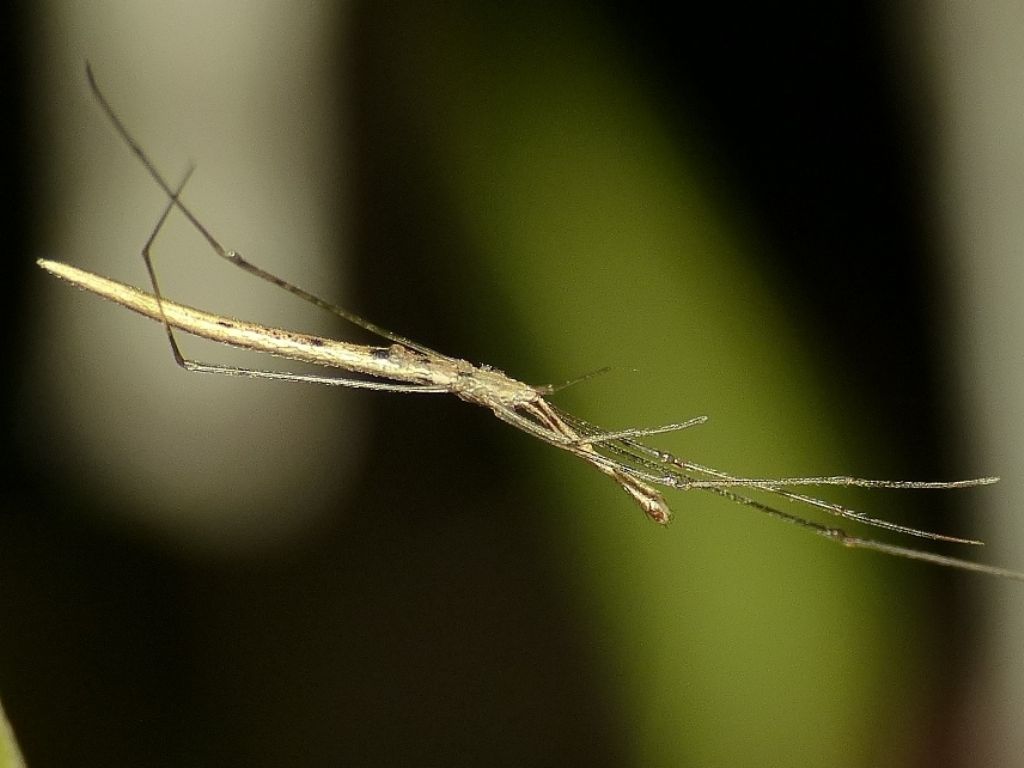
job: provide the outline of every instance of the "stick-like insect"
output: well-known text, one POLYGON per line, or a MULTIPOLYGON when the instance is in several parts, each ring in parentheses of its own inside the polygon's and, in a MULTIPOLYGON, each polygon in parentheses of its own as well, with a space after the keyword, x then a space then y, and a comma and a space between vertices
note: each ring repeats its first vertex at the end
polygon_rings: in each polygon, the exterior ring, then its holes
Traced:
POLYGON ((884 520, 793 490, 811 486, 851 486, 899 489, 953 489, 996 483, 995 476, 948 482, 887 481, 844 476, 769 478, 739 478, 648 446, 639 439, 704 424, 706 416, 654 428, 606 431, 557 409, 547 399, 558 387, 528 385, 494 368, 447 356, 385 329, 259 268, 236 252, 225 248, 179 197, 192 169, 175 189, 168 183, 110 106, 87 63, 86 74, 95 98, 115 129, 169 199, 141 252, 151 284, 152 294, 56 261, 39 260, 39 265, 56 276, 163 324, 176 364, 189 371, 399 392, 450 393, 465 401, 488 408, 499 419, 551 445, 575 455, 615 481, 656 524, 668 525, 672 513, 657 486, 683 490, 706 490, 847 547, 865 549, 954 568, 1024 581, 1024 573, 850 534, 837 527, 828 526, 779 509, 740 493, 737 489, 753 489, 842 518, 894 532, 930 540, 979 545, 980 541, 921 530, 884 520), (247 272, 386 340, 387 346, 361 345, 255 324, 185 306, 162 297, 150 251, 170 213, 177 208, 219 256, 247 272), (182 354, 173 333, 175 328, 213 341, 297 361, 335 368, 371 378, 354 378, 289 373, 212 364, 189 359, 182 354))

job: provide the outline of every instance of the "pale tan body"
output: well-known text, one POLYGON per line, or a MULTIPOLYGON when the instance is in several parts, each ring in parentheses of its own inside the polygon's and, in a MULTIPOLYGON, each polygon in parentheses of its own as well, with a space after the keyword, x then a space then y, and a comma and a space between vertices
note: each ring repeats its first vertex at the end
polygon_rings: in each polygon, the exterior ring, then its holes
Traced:
POLYGON ((56 276, 164 324, 176 363, 191 371, 391 391, 454 394, 462 400, 489 408, 498 418, 548 443, 579 457, 619 484, 652 520, 664 526, 672 520, 669 508, 657 486, 683 490, 702 489, 796 526, 841 545, 1023 581, 1024 573, 861 537, 778 509, 736 492, 737 487, 752 489, 864 524, 922 538, 965 544, 982 544, 976 540, 933 533, 868 516, 838 504, 795 492, 792 487, 834 485, 878 488, 947 489, 987 485, 998 481, 993 477, 947 482, 883 481, 844 476, 777 478, 740 478, 672 455, 640 443, 639 437, 684 429, 705 422, 705 417, 651 429, 629 429, 610 433, 554 408, 545 398, 554 388, 530 386, 491 367, 449 357, 389 331, 257 267, 236 252, 225 248, 179 198, 181 187, 172 189, 108 104, 87 65, 87 79, 101 107, 122 138, 168 197, 167 205, 142 252, 153 289, 152 294, 65 264, 39 259, 39 265, 56 276), (175 209, 185 216, 219 256, 251 274, 391 342, 388 346, 361 345, 259 325, 191 308, 162 297, 149 251, 168 214, 175 209), (372 377, 359 379, 240 368, 195 361, 182 356, 171 328, 225 344, 372 377))
MULTIPOLYGON (((587 436, 579 434, 546 402, 540 389, 510 377, 490 366, 476 366, 464 360, 394 343, 387 346, 360 345, 318 336, 274 328, 206 312, 146 293, 130 286, 59 262, 39 260, 39 265, 56 276, 136 312, 202 338, 287 359, 329 367, 409 385, 411 391, 450 392, 464 401, 489 408, 496 416, 586 460, 621 485, 652 520, 664 525, 671 521, 671 513, 661 494, 644 482, 619 471, 608 458, 593 450, 593 443, 609 439, 609 435, 587 436)), ((308 377, 311 381, 359 387, 359 381, 308 377)), ((281 374, 280 378, 304 378, 298 374, 281 374)), ((259 371, 266 378, 279 378, 269 371, 259 371)), ((238 369, 236 375, 250 375, 253 371, 238 369)))

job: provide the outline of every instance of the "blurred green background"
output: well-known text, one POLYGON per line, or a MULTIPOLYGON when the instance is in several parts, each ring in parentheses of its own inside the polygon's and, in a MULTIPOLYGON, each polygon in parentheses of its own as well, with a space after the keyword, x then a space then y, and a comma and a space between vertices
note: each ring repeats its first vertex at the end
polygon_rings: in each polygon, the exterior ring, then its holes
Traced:
MULTIPOLYGON (((9 494, 0 524, 0 692, 30 765, 343 765, 834 766, 968 764, 962 707, 981 641, 972 628, 987 580, 837 547, 709 495, 669 493, 677 518, 667 531, 650 524, 618 489, 591 469, 450 398, 309 391, 297 385, 294 405, 269 405, 280 384, 190 378, 173 367, 158 328, 33 274, 36 255, 76 260, 107 250, 113 276, 143 282, 135 254, 162 202, 89 104, 80 63, 88 55, 115 106, 172 175, 192 156, 201 169, 186 195, 219 197, 230 213, 194 205, 226 243, 293 279, 306 255, 289 236, 269 243, 247 226, 255 218, 304 230, 315 241, 344 241, 347 288, 336 291, 331 262, 299 281, 383 325, 447 353, 491 364, 533 383, 559 382, 608 364, 613 372, 557 394, 558 406, 613 430, 710 415, 709 424, 651 441, 701 463, 748 476, 832 474, 938 479, 1001 471, 969 457, 971 420, 955 397, 939 337, 945 297, 927 229, 927 144, 884 34, 891 20, 858 4, 657 10, 624 3, 239 4, 216 20, 184 3, 171 12, 98 4, 89 21, 75 21, 61 2, 11 16, 23 36, 8 52, 23 132, 7 142, 22 215, 7 267, 32 288, 9 306, 23 330, 7 340, 24 371, 8 382, 9 494), (200 123, 235 108, 219 98, 211 56, 248 84, 231 98, 253 108, 282 91, 324 110, 300 125, 324 134, 343 160, 297 149, 292 175, 315 177, 322 161, 338 208, 321 231, 283 211, 289 190, 215 179, 222 154, 200 149, 200 123), (142 185, 142 214, 127 213, 107 199, 117 185, 88 180, 91 166, 116 166, 142 185), (61 185, 80 182, 90 206, 115 210, 114 224, 135 246, 112 247, 61 185), (217 391, 234 404, 244 388, 253 399, 213 438, 196 410, 217 391), (111 331, 85 334, 58 360, 43 352, 82 312, 102 314, 111 331), (166 406, 176 419, 199 418, 190 435, 170 434, 149 418, 166 406), (50 136, 86 132, 84 149, 47 150, 50 136), (220 38, 245 19, 249 46, 235 53, 220 38), (58 81, 69 97, 53 108, 38 84, 58 81), (145 374, 169 381, 167 394, 138 383, 145 374), (100 393, 78 406, 70 399, 91 385, 100 393), (303 437, 302 417, 330 434, 303 437), (139 372, 141 345, 158 360, 139 372), (253 462, 285 445, 269 468, 253 462), (154 122, 174 138, 149 139, 154 122), (127 326, 145 341, 119 341, 127 326), (127 91, 150 92, 142 108, 127 91)), ((966 494, 832 494, 874 515, 968 535, 979 532, 954 504, 978 506, 986 490, 966 494)), ((222 151, 254 166, 274 162, 255 130, 269 130, 298 147, 306 132, 258 124, 222 151)), ((240 294, 260 289, 195 253, 189 270, 222 271, 240 294)), ((210 301, 168 290, 175 297, 218 310, 210 301)))

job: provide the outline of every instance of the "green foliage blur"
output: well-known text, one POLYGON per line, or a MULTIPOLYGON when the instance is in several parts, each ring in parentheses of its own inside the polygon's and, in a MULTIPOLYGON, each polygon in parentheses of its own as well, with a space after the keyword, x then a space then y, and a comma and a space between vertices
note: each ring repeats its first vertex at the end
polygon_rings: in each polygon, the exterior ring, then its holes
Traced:
MULTIPOLYGON (((738 474, 762 476, 830 472, 862 466, 874 439, 843 402, 842 383, 830 382, 798 329, 807 319, 796 316, 728 191, 715 186, 715 169, 703 162, 699 139, 670 133, 658 94, 607 30, 593 19, 527 10, 488 13, 470 4, 455 4, 433 14, 428 23, 412 9, 388 16, 386 74, 396 115, 427 156, 443 203, 460 226, 474 260, 438 267, 454 291, 469 295, 466 313, 502 359, 488 362, 572 376, 608 363, 616 372, 557 396, 571 412, 611 428, 662 423, 708 413, 710 423, 659 441, 680 455, 738 474)), ((669 493, 677 518, 668 531, 645 523, 625 498, 585 466, 525 444, 516 460, 557 497, 542 518, 547 550, 588 610, 593 654, 623 715, 618 726, 632 765, 802 765, 861 766, 889 760, 899 749, 892 722, 913 722, 918 684, 909 582, 891 577, 906 566, 846 551, 713 497, 669 493)))

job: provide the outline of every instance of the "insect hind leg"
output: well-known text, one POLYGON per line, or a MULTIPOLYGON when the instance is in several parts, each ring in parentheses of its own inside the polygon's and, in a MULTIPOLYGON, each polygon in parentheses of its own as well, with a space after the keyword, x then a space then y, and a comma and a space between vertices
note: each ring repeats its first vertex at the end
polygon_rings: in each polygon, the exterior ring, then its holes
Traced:
POLYGON ((169 199, 141 251, 142 256, 150 281, 151 286, 159 307, 162 321, 176 363, 182 368, 189 369, 192 362, 186 359, 182 354, 178 345, 171 326, 164 312, 162 295, 152 259, 152 247, 164 225, 170 213, 178 203, 178 197, 190 178, 195 169, 195 165, 190 165, 177 187, 169 191, 169 199))
POLYGON ((202 236, 219 257, 264 281, 276 286, 309 303, 389 341, 400 344, 427 354, 437 354, 433 350, 392 332, 360 316, 321 298, 261 268, 244 258, 239 252, 226 248, 199 219, 188 206, 181 201, 179 196, 158 170, 154 162, 130 133, 99 87, 90 64, 86 61, 86 74, 90 88, 100 107, 121 138, 144 167, 154 181, 169 196, 172 207, 176 207, 202 236))

